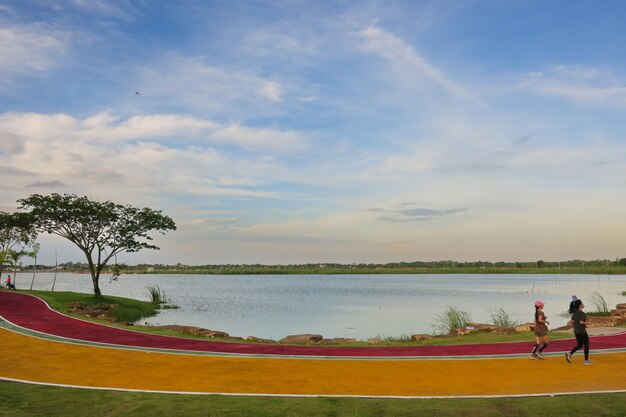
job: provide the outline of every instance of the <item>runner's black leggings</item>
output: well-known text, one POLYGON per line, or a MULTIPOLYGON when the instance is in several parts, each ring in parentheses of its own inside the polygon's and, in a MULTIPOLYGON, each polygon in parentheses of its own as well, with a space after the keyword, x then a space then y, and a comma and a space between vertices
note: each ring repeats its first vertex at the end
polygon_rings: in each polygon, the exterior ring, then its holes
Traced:
POLYGON ((578 345, 573 348, 570 352, 572 355, 577 351, 584 346, 584 356, 585 360, 588 360, 589 354, 589 337, 587 333, 585 332, 586 333, 582 334, 575 333, 575 335, 578 345))

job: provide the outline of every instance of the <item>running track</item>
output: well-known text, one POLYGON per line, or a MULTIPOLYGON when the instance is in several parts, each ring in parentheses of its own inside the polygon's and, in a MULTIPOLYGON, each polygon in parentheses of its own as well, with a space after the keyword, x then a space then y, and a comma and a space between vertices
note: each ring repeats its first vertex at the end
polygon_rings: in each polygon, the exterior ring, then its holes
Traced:
MULTIPOLYGON (((2 291, 0 295, 0 316, 16 326, 42 333, 81 341, 132 347, 240 355, 258 355, 332 357, 404 357, 436 357, 528 355, 534 341, 505 343, 438 346, 382 347, 356 347, 304 346, 238 343, 229 343, 155 335, 107 326, 70 317, 52 310, 44 301, 36 297, 22 293, 2 291)), ((621 350, 626 348, 626 332, 615 335, 592 337, 591 346, 594 351, 607 350, 621 350)), ((550 342, 549 353, 570 351, 573 343, 571 339, 550 342)))
POLYGON ((626 392, 626 334, 591 338, 594 366, 582 366, 582 355, 576 355, 573 365, 568 364, 560 352, 572 346, 572 340, 552 342, 545 361, 532 361, 527 353, 532 342, 426 347, 340 347, 265 345, 238 343, 226 343, 153 335, 92 323, 54 312, 39 298, 15 292, 0 292, 0 343, 8 354, 0 356, 0 380, 83 388, 169 393, 249 395, 395 397, 421 398, 549 395, 588 392, 626 392), (569 377, 574 371, 577 376, 575 385, 569 377))

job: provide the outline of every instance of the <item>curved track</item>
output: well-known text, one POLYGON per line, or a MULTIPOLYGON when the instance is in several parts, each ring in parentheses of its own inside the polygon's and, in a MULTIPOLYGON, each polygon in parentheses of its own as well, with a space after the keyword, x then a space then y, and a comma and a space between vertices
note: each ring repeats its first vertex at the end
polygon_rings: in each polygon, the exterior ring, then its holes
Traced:
POLYGON ((582 366, 582 356, 576 356, 572 365, 565 362, 562 353, 573 345, 573 340, 551 342, 546 360, 532 361, 527 356, 532 342, 472 345, 400 347, 338 347, 267 345, 217 342, 153 335, 106 326, 72 318, 54 311, 38 298, 15 292, 0 292, 0 314, 4 320, 0 335, 5 354, 0 356, 0 378, 35 383, 95 388, 187 393, 214 393, 256 395, 310 395, 422 397, 510 396, 619 391, 626 391, 626 333, 591 338, 595 366, 582 366), (572 387, 570 375, 575 370, 578 376, 576 385, 572 387))

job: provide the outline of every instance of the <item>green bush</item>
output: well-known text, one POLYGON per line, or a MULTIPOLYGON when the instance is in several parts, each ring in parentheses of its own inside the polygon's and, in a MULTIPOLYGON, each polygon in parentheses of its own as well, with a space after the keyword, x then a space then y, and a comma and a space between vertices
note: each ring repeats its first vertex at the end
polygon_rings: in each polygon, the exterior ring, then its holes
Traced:
POLYGON ((606 301, 601 294, 597 293, 598 292, 593 292, 592 295, 592 304, 594 305, 595 309, 595 313, 603 314, 607 314, 611 312, 608 305, 606 301))
POLYGON ((505 308, 500 307, 491 311, 491 319, 492 323, 500 327, 512 328, 518 325, 520 322, 513 320, 509 313, 503 309, 505 308))
POLYGON ((119 322, 123 322, 134 323, 144 318, 153 316, 157 313, 155 304, 133 305, 126 305, 116 304, 109 310, 108 315, 116 321, 119 322))
POLYGON ((445 312, 436 316, 436 321, 433 326, 437 334, 447 334, 451 333, 453 329, 465 327, 469 323, 471 322, 471 317, 469 313, 450 306, 445 312))
POLYGON ((148 289, 149 295, 153 303, 158 303, 158 304, 167 302, 166 301, 166 295, 165 291, 161 290, 159 286, 157 285, 155 286, 148 287, 148 289))

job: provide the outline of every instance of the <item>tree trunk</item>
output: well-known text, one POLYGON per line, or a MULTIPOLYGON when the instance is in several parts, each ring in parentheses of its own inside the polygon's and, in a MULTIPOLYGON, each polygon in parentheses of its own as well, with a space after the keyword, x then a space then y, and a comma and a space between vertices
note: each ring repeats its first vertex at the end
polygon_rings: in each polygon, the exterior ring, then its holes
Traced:
POLYGON ((99 286, 99 271, 97 271, 96 267, 93 262, 91 255, 89 252, 85 251, 86 256, 88 261, 88 265, 90 270, 94 291, 95 298, 102 298, 102 295, 99 286))
POLYGON ((94 288, 94 294, 96 298, 102 298, 101 289, 100 291, 99 284, 99 277, 92 272, 92 280, 94 288))

